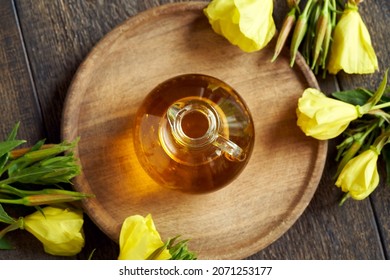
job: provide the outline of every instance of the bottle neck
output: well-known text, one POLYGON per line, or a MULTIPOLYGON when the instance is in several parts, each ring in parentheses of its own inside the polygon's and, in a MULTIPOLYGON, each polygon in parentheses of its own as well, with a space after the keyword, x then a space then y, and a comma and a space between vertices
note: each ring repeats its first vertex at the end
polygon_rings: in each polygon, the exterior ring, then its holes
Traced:
POLYGON ((173 137, 178 144, 191 149, 199 149, 212 144, 218 136, 218 134, 221 124, 218 114, 214 108, 209 103, 199 100, 192 102, 177 102, 170 106, 167 112, 167 116, 171 129, 173 137))

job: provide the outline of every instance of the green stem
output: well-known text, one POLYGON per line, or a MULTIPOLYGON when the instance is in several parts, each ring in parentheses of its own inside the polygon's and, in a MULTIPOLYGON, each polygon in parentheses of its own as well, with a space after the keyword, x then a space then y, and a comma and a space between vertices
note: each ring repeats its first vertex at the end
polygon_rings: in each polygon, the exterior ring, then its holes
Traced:
POLYGON ((377 90, 376 91, 367 102, 367 103, 360 107, 359 108, 359 114, 363 115, 363 114, 367 113, 371 110, 379 109, 381 108, 388 107, 390 103, 390 102, 388 102, 381 104, 377 105, 377 104, 381 99, 386 89, 388 77, 388 68, 385 72, 384 76, 377 90))
POLYGON ((338 177, 342 170, 348 162, 348 161, 354 157, 361 148, 367 136, 376 128, 380 125, 380 120, 370 126, 360 137, 356 139, 348 150, 345 154, 340 162, 340 163, 335 174, 334 179, 338 177))
POLYGON ((370 111, 373 110, 385 108, 390 106, 390 102, 386 102, 386 103, 379 104, 372 107, 370 111))
POLYGON ((331 15, 331 21, 332 27, 333 29, 336 25, 336 15, 337 13, 336 0, 332 0, 330 4, 329 11, 330 9, 331 15))
POLYGON ((8 185, 3 183, 0 183, 0 192, 8 194, 17 195, 15 196, 23 197, 24 195, 23 191, 8 185))
POLYGON ((11 231, 19 229, 24 229, 24 222, 23 218, 20 218, 12 224, 11 224, 2 230, 0 232, 0 239, 4 237, 6 233, 10 232, 11 231))
POLYGON ((345 193, 342 198, 340 202, 339 201, 339 206, 342 206, 347 199, 351 197, 350 196, 349 192, 347 193, 345 193))
POLYGON ((377 138, 372 146, 374 146, 378 152, 379 153, 380 153, 384 146, 390 142, 390 132, 388 131, 383 133, 377 138))
POLYGON ((22 198, 18 199, 0 199, 0 203, 10 204, 21 205, 26 205, 26 203, 24 199, 22 198))
POLYGON ((31 190, 21 190, 8 185, 1 185, 0 188, 0 192, 17 195, 18 196, 22 197, 34 195, 41 195, 54 194, 69 195, 77 197, 93 197, 93 195, 85 194, 85 193, 68 190, 58 189, 51 189, 31 190))

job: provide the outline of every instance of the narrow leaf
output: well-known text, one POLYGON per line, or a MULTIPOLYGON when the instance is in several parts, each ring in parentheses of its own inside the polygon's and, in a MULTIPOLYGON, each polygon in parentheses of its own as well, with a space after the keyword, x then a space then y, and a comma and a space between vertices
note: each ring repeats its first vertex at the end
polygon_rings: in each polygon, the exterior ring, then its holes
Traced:
POLYGON ((4 209, 0 203, 0 221, 4 223, 11 224, 15 222, 15 220, 7 214, 7 213, 4 209))
POLYGON ((0 175, 3 173, 1 172, 8 161, 9 159, 9 153, 7 153, 2 156, 0 156, 0 175))
POLYGON ((46 140, 47 139, 43 139, 39 141, 32 147, 31 147, 30 151, 36 151, 41 149, 44 144, 46 140))
POLYGON ((17 122, 8 136, 7 140, 9 141, 11 140, 15 140, 16 138, 17 133, 20 125, 20 122, 17 122))
POLYGON ((370 93, 367 91, 363 89, 356 89, 354 90, 349 90, 337 92, 332 93, 332 96, 344 102, 351 103, 349 104, 362 106, 367 103, 367 102, 371 97, 370 93))
POLYGON ((26 142, 25 140, 10 140, 8 141, 0 142, 0 157, 4 156, 3 155, 7 154, 12 150, 18 146, 26 142))

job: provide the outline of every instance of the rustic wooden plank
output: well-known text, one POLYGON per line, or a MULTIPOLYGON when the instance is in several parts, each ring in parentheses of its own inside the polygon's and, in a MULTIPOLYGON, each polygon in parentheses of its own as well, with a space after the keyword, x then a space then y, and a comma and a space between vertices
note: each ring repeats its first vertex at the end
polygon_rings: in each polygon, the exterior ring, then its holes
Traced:
MULTIPOLYGON (((374 90, 378 87, 383 77, 385 70, 390 67, 390 34, 389 30, 390 22, 390 1, 386 0, 378 0, 374 1, 365 1, 360 6, 360 12, 364 21, 368 28, 371 35, 372 43, 377 55, 379 64, 379 71, 370 75, 353 75, 339 74, 339 80, 342 89, 362 87, 374 90)), ((390 259, 390 206, 390 187, 385 185, 384 178, 385 174, 383 170, 385 165, 380 161, 382 172, 382 180, 377 189, 370 198, 372 202, 374 211, 385 252, 386 259, 390 259)))
POLYGON ((2 101, 0 104, 1 108, 1 113, 0 134, 2 138, 6 136, 16 122, 21 121, 20 137, 27 140, 34 141, 38 140, 43 134, 41 126, 41 116, 32 83, 29 74, 29 69, 27 64, 23 46, 13 8, 12 1, 2 1, 0 7, 1 20, 0 37, 0 81, 0 93, 2 101))
MULTIPOLYGON (((0 1, 0 98, 1 96, 0 109, 1 118, 0 127, 0 142, 6 137, 17 121, 21 121, 18 137, 32 143, 44 137, 44 132, 41 115, 31 78, 17 19, 12 0, 0 1)), ((5 236, 15 248, 15 250, 0 250, 0 259, 51 259, 56 258, 44 253, 41 243, 30 234, 24 231, 15 231, 5 236)), ((3 206, 13 217, 23 216, 35 209, 28 209, 3 205, 3 206)), ((0 224, 1 229, 4 224, 0 224)))
MULTIPOLYGON (((63 102, 67 88, 79 64, 101 37, 128 17, 152 6, 162 4, 170 1, 109 1, 49 1, 16 0, 17 7, 21 20, 22 31, 26 42, 27 53, 32 65, 32 70, 42 110, 47 120, 46 125, 48 131, 49 139, 53 141, 59 140, 60 121, 63 102)), ((316 194, 313 200, 303 215, 289 231, 273 244, 251 258, 280 259, 376 259, 383 258, 374 221, 371 207, 368 200, 358 204, 348 203, 341 208, 336 205, 341 193, 334 187, 331 177, 335 170, 335 165, 332 160, 334 156, 334 149, 331 149, 326 171, 316 194)), ((86 233, 87 243, 86 248, 80 258, 85 259, 92 249, 96 248, 95 259, 111 259, 117 257, 117 247, 100 232, 95 225, 86 226, 86 233)), ((277 4, 275 8, 278 12, 278 24, 282 20, 281 13, 285 6, 277 4)), ((323 88, 331 90, 334 88, 330 82, 324 82, 323 88)), ((89 219, 85 222, 89 225, 89 219)))

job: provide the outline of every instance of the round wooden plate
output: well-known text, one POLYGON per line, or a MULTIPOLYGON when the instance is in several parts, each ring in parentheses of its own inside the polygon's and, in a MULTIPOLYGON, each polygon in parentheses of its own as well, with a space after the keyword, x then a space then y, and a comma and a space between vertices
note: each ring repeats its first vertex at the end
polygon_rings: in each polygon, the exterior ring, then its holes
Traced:
POLYGON ((327 144, 305 136, 296 125, 296 103, 306 87, 319 87, 315 78, 300 56, 292 69, 289 65, 289 55, 285 51, 274 64, 270 62, 273 52, 272 44, 259 52, 245 53, 222 37, 214 33, 202 11, 206 2, 188 2, 166 5, 148 10, 128 20, 108 34, 94 48, 80 67, 70 87, 63 114, 62 138, 70 140, 81 137, 76 153, 79 157, 83 168, 83 173, 75 179, 75 190, 93 194, 97 197, 82 202, 86 212, 103 231, 114 240, 118 240, 122 222, 128 216, 136 214, 145 215, 151 213, 157 228, 164 240, 177 235, 190 239, 189 248, 198 253, 199 259, 241 259, 259 251, 274 241, 290 228, 310 202, 321 177, 326 157, 327 144), (237 90, 249 106, 254 120, 256 138, 253 153, 246 168, 233 183, 214 193, 200 195, 186 194, 162 188, 152 181, 141 168, 135 155, 132 139, 133 121, 137 109, 146 95, 158 84, 171 77, 187 73, 201 73, 219 78, 237 90))

